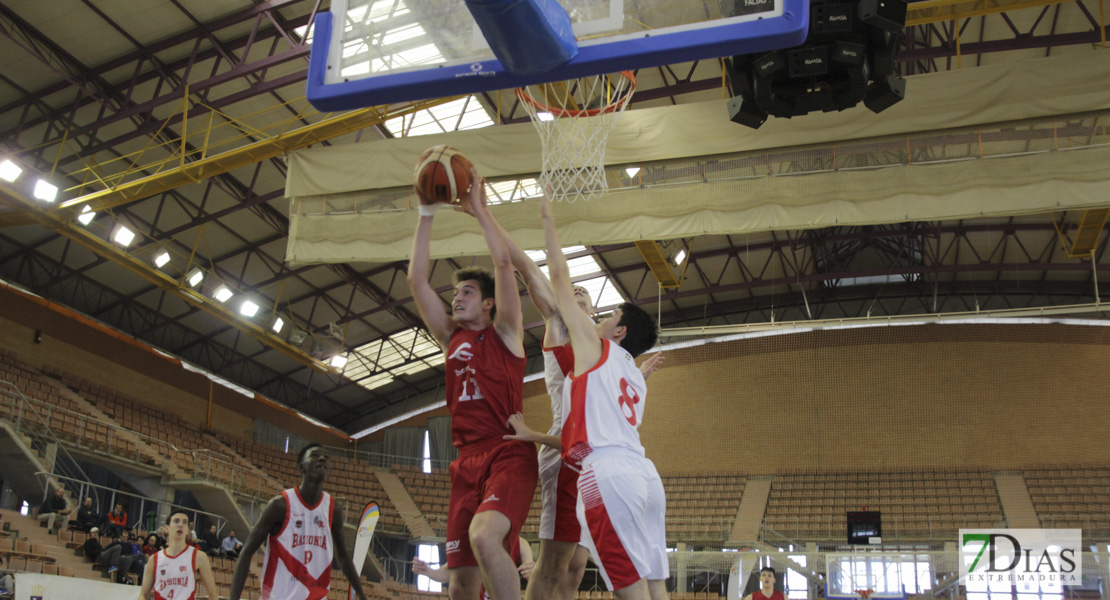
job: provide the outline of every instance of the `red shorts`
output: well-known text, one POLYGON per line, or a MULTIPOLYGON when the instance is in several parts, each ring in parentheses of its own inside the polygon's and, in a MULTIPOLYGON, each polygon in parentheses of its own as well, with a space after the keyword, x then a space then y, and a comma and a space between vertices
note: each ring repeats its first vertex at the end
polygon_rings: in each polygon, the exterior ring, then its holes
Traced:
POLYGON ((508 551, 517 538, 530 510, 537 483, 538 473, 536 449, 533 444, 517 441, 490 440, 460 448, 460 457, 450 464, 451 488, 448 513, 446 551, 448 568, 478 565, 469 541, 469 529, 472 520, 477 513, 493 510, 505 515, 511 523, 511 529, 505 540, 505 546, 508 551))
POLYGON ((576 512, 578 493, 577 481, 579 476, 578 471, 566 465, 562 460, 559 451, 542 445, 539 454, 542 507, 538 537, 542 540, 548 540, 578 544, 581 539, 581 528, 576 512))

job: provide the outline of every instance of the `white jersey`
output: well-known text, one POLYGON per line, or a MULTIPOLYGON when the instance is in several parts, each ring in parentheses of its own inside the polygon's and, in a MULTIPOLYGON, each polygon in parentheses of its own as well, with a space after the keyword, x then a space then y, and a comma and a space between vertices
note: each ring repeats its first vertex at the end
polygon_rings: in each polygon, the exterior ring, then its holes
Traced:
POLYGON ((564 424, 561 438, 564 461, 572 465, 580 463, 593 451, 605 448, 623 449, 642 457, 645 453, 638 434, 638 427, 642 421, 646 396, 646 383, 632 356, 617 344, 609 340, 602 340, 602 354, 597 364, 587 372, 570 378, 570 385, 564 387, 563 404, 564 424))
POLYGON ((331 527, 334 504, 332 497, 326 491, 316 505, 308 506, 301 497, 296 487, 282 492, 287 505, 284 524, 278 535, 269 535, 263 569, 261 600, 305 600, 325 597, 329 591, 333 551, 331 527))
POLYGON ((551 400, 552 423, 547 435, 559 436, 563 423, 563 391, 567 380, 567 376, 573 369, 573 352, 569 343, 551 348, 543 347, 544 375, 547 390, 551 400))
POLYGON ((155 600, 194 600, 196 595, 196 548, 192 546, 185 546, 184 550, 173 556, 168 555, 168 548, 155 553, 153 560, 154 575, 155 579, 153 588, 155 600))

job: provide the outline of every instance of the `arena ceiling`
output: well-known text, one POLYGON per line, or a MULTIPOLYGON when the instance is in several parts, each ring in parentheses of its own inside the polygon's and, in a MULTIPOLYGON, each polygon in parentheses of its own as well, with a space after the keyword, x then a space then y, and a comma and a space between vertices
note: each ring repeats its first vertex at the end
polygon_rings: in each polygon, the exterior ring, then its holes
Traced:
MULTIPOLYGON (((289 221, 282 147, 266 141, 305 145, 287 135, 320 126, 311 143, 342 144, 521 122, 528 117, 515 107, 501 106, 496 92, 456 100, 381 108, 335 126, 303 101, 309 47, 304 36, 314 14, 328 6, 319 0, 3 0, 0 14, 0 154, 61 187, 58 206, 31 209, 5 192, 0 212, 0 277, 350 433, 434 401, 442 379, 442 358, 420 329, 402 263, 289 266, 283 263, 289 221), (148 273, 150 260, 164 251, 172 257, 168 269, 202 266, 209 277, 257 299, 263 314, 284 315, 301 328, 321 336, 335 324, 351 357, 343 374, 321 371, 219 312, 189 301, 148 273), (116 187, 116 193, 94 198, 88 224, 73 220, 80 206, 59 217, 65 201, 116 187), (104 242, 122 223, 138 235, 127 249, 104 242), (211 174, 188 168, 222 153, 235 154, 211 174), (122 188, 124 182, 164 175, 158 186, 122 188)), ((1083 215, 1059 213, 1008 218, 848 227, 666 241, 668 249, 687 248, 690 256, 681 288, 661 290, 635 244, 578 247, 569 251, 577 280, 592 286, 602 308, 627 299, 659 311, 663 328, 1076 305, 1096 301, 1091 258, 1069 258, 1057 229, 1074 234, 1083 215)), ((967 2, 910 2, 912 20, 898 66, 905 76, 1081 51, 1106 43, 1098 0, 967 2)), ((631 109, 710 101, 723 97, 719 60, 641 70, 631 109)), ((536 371, 542 323, 531 307, 525 319, 531 372, 536 371)), ((447 290, 449 271, 485 258, 437 260, 432 283, 447 290)), ((1107 269, 1101 221, 1092 245, 1097 268, 1107 269)), ((382 0, 390 14, 403 12, 405 0, 382 0)))

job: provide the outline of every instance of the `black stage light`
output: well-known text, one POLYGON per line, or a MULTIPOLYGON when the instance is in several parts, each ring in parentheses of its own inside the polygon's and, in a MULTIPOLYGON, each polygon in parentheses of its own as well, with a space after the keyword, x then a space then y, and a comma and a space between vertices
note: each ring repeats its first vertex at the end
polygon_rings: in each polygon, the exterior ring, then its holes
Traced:
MULTIPOLYGON (((884 110, 904 97, 906 81, 895 74, 906 13, 906 0, 811 0, 809 33, 805 43, 798 47, 757 55, 733 56, 725 64, 735 102, 729 102, 730 120, 751 127, 758 127, 770 116, 789 118, 817 111, 838 111, 853 107, 862 102, 875 113, 884 110)), ((723 0, 733 10, 739 10, 740 0, 723 0)))

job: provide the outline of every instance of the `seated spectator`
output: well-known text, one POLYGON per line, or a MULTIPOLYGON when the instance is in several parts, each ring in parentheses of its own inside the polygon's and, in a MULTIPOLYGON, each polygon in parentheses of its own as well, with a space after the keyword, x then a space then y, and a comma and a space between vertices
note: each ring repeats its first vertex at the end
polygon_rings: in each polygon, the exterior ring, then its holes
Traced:
POLYGON ((118 579, 118 574, 121 570, 125 575, 132 563, 132 557, 122 555, 122 546, 116 543, 110 544, 108 548, 102 547, 99 540, 99 529, 95 527, 90 530, 90 535, 84 544, 83 549, 84 554, 97 565, 108 566, 112 582, 116 583, 118 579))
POLYGON ((8 568, 7 557, 4 555, 0 555, 0 594, 5 596, 13 594, 14 590, 14 583, 12 575, 8 568))
POLYGON ((211 556, 218 557, 221 555, 221 546, 217 531, 216 525, 211 525, 208 531, 203 535, 202 540, 201 549, 211 556))
POLYGON ((88 532, 94 527, 98 528, 102 525, 103 521, 102 517, 97 513, 93 507, 93 499, 90 497, 86 497, 82 505, 78 510, 76 524, 83 531, 88 532))
POLYGON ((187 531, 185 541, 187 546, 191 546, 201 550, 200 544, 193 536, 191 531, 187 531))
POLYGON ((189 521, 188 531, 192 536, 195 542, 199 537, 195 528, 195 521, 189 521))
POLYGON ((132 560, 129 571, 141 580, 141 575, 143 574, 147 560, 147 556, 143 554, 140 547, 135 542, 135 536, 132 534, 126 537, 121 536, 117 538, 104 549, 107 551, 118 545, 121 549, 121 556, 128 557, 132 560))
POLYGON ((239 552, 242 547, 242 543, 236 538, 235 530, 230 530, 228 535, 221 541, 221 549, 225 556, 233 559, 237 558, 239 552))
POLYGON ((143 555, 150 556, 156 554, 161 548, 159 541, 158 534, 153 534, 148 535, 142 549, 143 555))
POLYGON ((117 503, 112 512, 106 516, 108 523, 105 533, 112 538, 120 536, 124 531, 128 530, 128 516, 126 511, 124 511, 122 503, 117 503))
POLYGON ((47 521, 47 528, 53 533, 55 532, 54 527, 56 519, 61 518, 60 528, 66 528, 72 511, 65 497, 65 488, 60 486, 53 495, 48 496, 44 501, 40 508, 38 516, 38 521, 47 521))
POLYGON ((159 550, 163 549, 167 547, 168 541, 168 527, 164 525, 157 529, 156 533, 158 540, 158 548, 159 550))

